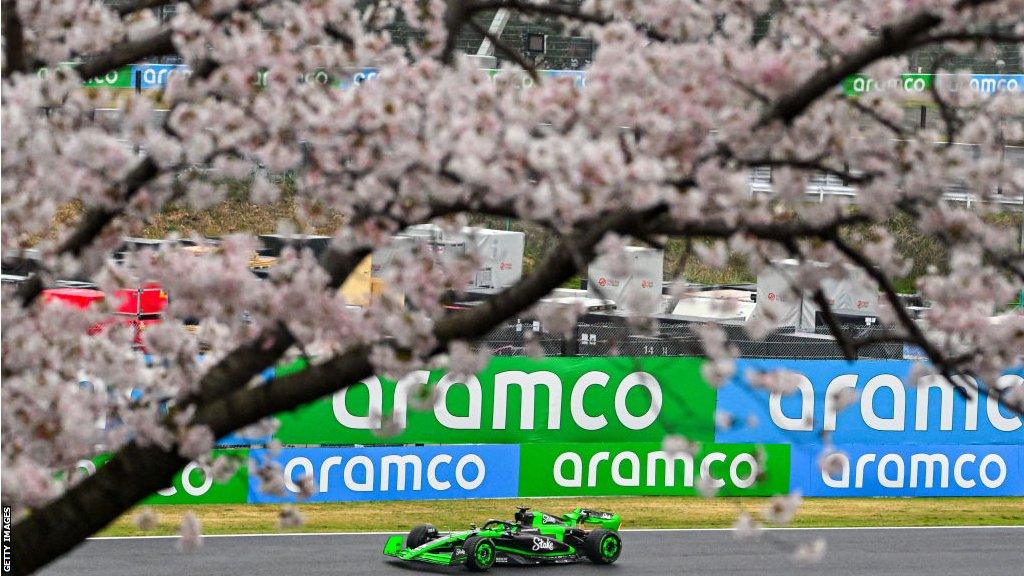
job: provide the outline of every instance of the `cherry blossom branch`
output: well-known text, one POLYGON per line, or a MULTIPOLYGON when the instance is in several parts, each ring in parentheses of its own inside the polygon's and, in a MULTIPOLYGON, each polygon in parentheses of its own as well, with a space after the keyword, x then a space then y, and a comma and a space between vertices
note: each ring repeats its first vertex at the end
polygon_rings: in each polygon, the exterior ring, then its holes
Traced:
MULTIPOLYGON (((151 446, 142 447, 132 441, 95 473, 70 489, 55 501, 35 511, 15 526, 13 532, 13 563, 23 573, 31 573, 70 550, 154 491, 164 488, 187 461, 174 451, 151 446)), ((233 372, 217 367, 221 380, 217 387, 224 395, 199 406, 191 425, 208 426, 217 437, 284 410, 291 409, 353 384, 373 373, 366 346, 360 346, 297 374, 284 377, 252 390, 242 388, 248 381, 241 372, 254 375, 259 360, 268 358, 253 347, 228 355, 243 369, 233 372)), ((433 328, 440 353, 450 341, 477 338, 486 334, 496 325, 528 307, 576 273, 577 266, 568 249, 556 249, 533 273, 478 307, 458 312, 440 319, 433 328)), ((574 245, 589 259, 594 258, 594 247, 610 231, 644 230, 653 218, 665 211, 665 205, 645 211, 626 211, 602 220, 573 238, 574 245)))
POLYGON ((3 34, 5 54, 5 64, 2 75, 5 80, 13 73, 18 72, 28 72, 28 66, 25 49, 24 29, 17 10, 17 2, 13 0, 4 0, 2 4, 3 20, 3 34))
POLYGON ((874 120, 894 134, 897 139, 906 139, 906 132, 903 128, 886 118, 870 107, 866 106, 857 99, 849 97, 844 95, 841 96, 842 101, 858 112, 874 120))
POLYGON ((684 237, 726 238, 745 235, 761 240, 784 244, 793 239, 802 238, 829 240, 838 235, 838 230, 842 228, 872 222, 868 215, 859 212, 837 216, 825 223, 809 223, 797 221, 769 222, 739 222, 734 224, 723 220, 682 221, 668 217, 663 217, 653 223, 649 232, 684 237))
MULTIPOLYGON (((956 113, 946 100, 939 94, 938 83, 934 81, 930 83, 929 90, 933 100, 939 108, 941 118, 945 126, 946 138, 945 147, 949 148, 954 144, 961 125, 961 122, 956 113)), ((939 56, 932 66, 931 73, 933 78, 944 62, 950 58, 948 53, 939 56)))
POLYGON ((176 2, 176 0, 134 0, 136 1, 119 4, 113 8, 120 16, 126 16, 134 12, 143 10, 156 8, 168 5, 176 2))
POLYGON ((818 288, 812 294, 812 298, 819 308, 830 332, 842 350, 846 360, 853 361, 859 357, 859 351, 865 347, 875 344, 898 343, 913 343, 909 338, 895 334, 875 334, 857 337, 850 337, 842 327, 837 316, 822 289, 818 288))
POLYGON ((87 79, 100 76, 112 71, 147 58, 176 54, 176 49, 173 42, 173 32, 169 27, 153 33, 147 37, 134 40, 129 40, 113 46, 103 52, 88 56, 85 62, 75 68, 83 79, 87 79))
MULTIPOLYGON (((912 319, 900 300, 899 295, 888 276, 875 267, 871 261, 857 250, 837 236, 830 240, 840 251, 874 279, 897 316, 900 325, 908 334, 902 338, 869 337, 862 340, 868 344, 874 341, 899 341, 916 345, 922 349, 932 365, 938 368, 940 373, 953 389, 965 399, 970 399, 979 392, 980 386, 969 377, 974 375, 971 371, 960 368, 974 357, 986 353, 977 347, 952 357, 942 353, 923 332, 918 324, 912 319)), ((1003 394, 996 387, 988 386, 987 390, 999 404, 1017 414, 1024 415, 1024 408, 1003 394)), ((860 341, 853 341, 852 346, 860 346, 860 341)))
POLYGON ((847 182, 858 184, 866 184, 881 174, 877 173, 869 173, 857 172, 836 168, 825 164, 826 154, 820 154, 814 158, 780 158, 774 157, 752 158, 742 158, 730 156, 742 165, 750 167, 790 167, 798 170, 813 171, 835 176, 847 182))
POLYGON ((953 359, 947 358, 930 340, 924 333, 920 326, 913 320, 899 298, 899 294, 889 277, 879 269, 865 256, 846 242, 836 234, 829 240, 835 247, 873 279, 879 287, 896 316, 900 326, 905 330, 911 342, 921 347, 932 364, 939 368, 941 372, 960 394, 968 393, 958 381, 962 379, 956 378, 961 372, 957 366, 967 360, 963 357, 953 359))
POLYGON ((470 18, 468 22, 471 28, 481 34, 494 45, 496 49, 510 58, 526 71, 535 83, 540 83, 540 78, 533 63, 529 62, 519 51, 512 48, 495 34, 481 25, 474 19, 470 18))
MULTIPOLYGON (((151 158, 147 157, 134 167, 120 185, 122 191, 119 195, 121 202, 114 208, 101 206, 88 209, 74 232, 60 244, 56 251, 57 255, 79 256, 100 234, 110 222, 123 213, 125 207, 140 189, 160 174, 159 168, 151 158)), ((43 274, 37 272, 19 285, 15 296, 25 306, 31 305, 42 292, 45 287, 43 274)))

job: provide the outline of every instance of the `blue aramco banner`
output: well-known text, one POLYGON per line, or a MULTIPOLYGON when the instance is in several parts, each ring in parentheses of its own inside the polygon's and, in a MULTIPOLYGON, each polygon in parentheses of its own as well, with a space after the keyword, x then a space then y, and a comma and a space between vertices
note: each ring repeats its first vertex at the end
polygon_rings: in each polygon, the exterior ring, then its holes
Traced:
POLYGON ((860 496, 1024 496, 1024 446, 1000 445, 871 445, 855 444, 824 448, 804 447, 794 450, 791 456, 791 489, 800 491, 807 496, 829 497, 860 496))
MULTIPOLYGON (((736 374, 732 381, 718 391, 717 409, 732 416, 733 420, 745 424, 717 430, 715 441, 731 443, 756 442, 801 445, 819 445, 823 444, 904 445, 1024 444, 1024 424, 1021 417, 1006 409, 984 394, 966 399, 938 377, 923 377, 914 386, 908 378, 913 362, 908 361, 874 361, 741 359, 736 362, 736 374), (767 372, 780 369, 796 372, 797 390, 785 396, 752 387, 746 382, 748 372, 767 372), (856 395, 852 404, 839 411, 839 405, 845 389, 852 389, 856 395)), ((1022 377, 1018 371, 1003 376, 997 384, 1002 387, 1021 383, 1022 377)))
MULTIPOLYGON (((285 448, 272 457, 283 467, 287 488, 283 496, 264 495, 258 491, 259 479, 252 473, 249 479, 249 503, 297 502, 299 489, 295 482, 305 475, 312 476, 317 490, 306 502, 364 501, 371 500, 417 500, 514 497, 518 495, 519 473, 519 445, 462 445, 458 446, 425 446, 285 448)), ((252 459, 258 462, 270 456, 266 450, 254 449, 249 452, 252 459)))

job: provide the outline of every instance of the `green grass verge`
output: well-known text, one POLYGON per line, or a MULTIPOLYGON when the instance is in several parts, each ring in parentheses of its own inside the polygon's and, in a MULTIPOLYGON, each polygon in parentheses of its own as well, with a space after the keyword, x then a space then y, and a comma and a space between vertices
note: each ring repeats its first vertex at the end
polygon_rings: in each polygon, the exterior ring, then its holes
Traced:
MULTIPOLYGON (((492 518, 510 518, 517 504, 558 514, 581 505, 611 511, 623 516, 625 528, 672 528, 729 527, 742 509, 757 516, 768 500, 760 498, 730 498, 704 499, 665 497, 603 497, 599 498, 560 498, 306 504, 297 506, 306 520, 302 527, 283 531, 306 532, 366 531, 405 531, 415 524, 431 523, 441 528, 457 529, 492 518)), ((862 526, 1010 525, 1024 525, 1024 498, 859 498, 841 499, 807 498, 791 526, 799 527, 862 526)), ((198 516, 205 534, 255 533, 281 532, 276 520, 281 507, 277 505, 163 505, 150 507, 159 517, 158 527, 145 533, 135 527, 133 520, 137 510, 123 516, 102 532, 102 536, 165 535, 175 533, 182 514, 191 510, 198 516)))

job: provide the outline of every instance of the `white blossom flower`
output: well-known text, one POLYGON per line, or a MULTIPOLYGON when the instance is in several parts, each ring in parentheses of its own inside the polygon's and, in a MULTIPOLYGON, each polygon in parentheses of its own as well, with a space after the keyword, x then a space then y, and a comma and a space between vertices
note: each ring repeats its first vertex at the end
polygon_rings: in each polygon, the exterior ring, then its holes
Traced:
POLYGON ((145 506, 134 516, 133 521, 134 525, 141 531, 150 531, 156 528, 159 523, 159 515, 149 506, 145 506))
POLYGON ((798 544, 795 548, 791 556, 793 561, 798 564, 810 565, 819 563, 824 557, 827 550, 827 542, 822 538, 817 538, 811 541, 798 544))
POLYGON ((254 470, 255 475, 258 480, 257 490, 261 493, 276 496, 284 496, 286 489, 286 480, 283 473, 283 469, 279 463, 270 459, 266 459, 262 463, 250 462, 250 469, 254 470))
POLYGON ((763 389, 773 394, 784 396, 794 393, 801 382, 805 377, 798 373, 787 369, 778 369, 763 371, 752 369, 747 369, 744 375, 746 382, 751 388, 758 389, 763 389))
POLYGON ((730 430, 736 425, 736 418, 732 413, 722 410, 716 410, 714 418, 715 418, 715 423, 716 429, 726 431, 730 430))
POLYGON ((456 341, 449 344, 448 349, 449 361, 448 359, 449 372, 455 376, 464 378, 472 376, 480 372, 486 367, 489 362, 491 357, 490 350, 485 346, 480 346, 476 351, 467 343, 463 341, 456 341))
POLYGON ((712 498, 716 497, 719 490, 716 480, 709 476, 701 474, 698 477, 696 484, 696 489, 699 496, 706 498, 712 498))
POLYGON ((732 525, 734 538, 742 540, 753 539, 759 537, 761 533, 762 527, 760 523, 754 520, 750 514, 744 511, 739 514, 736 520, 732 525))
POLYGON ((301 527, 304 523, 304 518, 297 506, 289 505, 284 505, 279 512, 277 525, 279 529, 288 529, 301 527))
POLYGON ((784 495, 773 496, 763 510, 763 516, 766 521, 775 524, 788 524, 794 516, 802 503, 802 496, 797 492, 784 495))
POLYGON ((205 426, 191 426, 184 429, 179 435, 179 453, 185 458, 195 459, 209 452, 212 448, 215 440, 209 427, 205 426))
POLYGON ((694 457, 700 450, 702 445, 698 442, 693 442, 681 435, 677 434, 668 434, 663 437, 661 450, 669 457, 686 456, 694 457))
POLYGON ((724 360, 715 360, 707 359, 701 365, 701 374, 705 381, 713 388, 719 388, 725 384, 735 373, 735 363, 732 359, 724 360))
POLYGON ((375 409, 371 409, 369 413, 369 418, 372 433, 379 438, 391 438, 401 433, 405 429, 404 422, 393 415, 385 415, 375 409))
POLYGON ((228 481, 235 475, 240 465, 240 460, 236 457, 225 455, 219 455, 206 465, 204 469, 215 482, 223 483, 228 481))
POLYGON ((304 500, 313 497, 317 492, 317 486, 315 478, 312 474, 303 473, 294 482, 298 489, 297 497, 304 500))
POLYGON ((847 455, 840 451, 832 449, 827 449, 822 452, 818 459, 818 466, 822 473, 834 478, 839 477, 849 465, 849 460, 847 455))
POLYGON ((202 546, 203 542, 201 527, 200 522, 194 513, 190 511, 183 514, 179 529, 178 548, 184 552, 192 552, 202 546))
POLYGON ((855 403, 859 400, 859 392, 853 388, 845 388, 845 387, 832 394, 832 403, 837 414, 855 403))

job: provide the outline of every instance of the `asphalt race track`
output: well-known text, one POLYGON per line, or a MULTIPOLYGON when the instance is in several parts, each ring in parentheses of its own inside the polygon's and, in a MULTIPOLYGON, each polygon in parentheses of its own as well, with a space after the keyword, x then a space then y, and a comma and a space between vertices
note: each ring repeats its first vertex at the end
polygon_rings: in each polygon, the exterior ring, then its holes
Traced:
MULTIPOLYGON (((766 531, 757 542, 738 542, 727 530, 624 531, 623 555, 615 566, 601 567, 586 564, 533 568, 493 568, 492 573, 560 575, 659 575, 674 574, 716 575, 818 574, 841 575, 954 575, 991 576, 1019 574, 1024 564, 1024 527, 988 528, 891 529, 881 528, 843 529, 791 529, 766 531), (822 563, 811 567, 795 566, 784 549, 819 536, 827 539, 828 551, 822 563)), ((369 576, 423 573, 464 574, 463 568, 436 568, 420 565, 387 563, 380 552, 387 536, 379 534, 337 534, 207 537, 201 550, 187 555, 176 550, 174 538, 94 539, 42 572, 48 576, 189 575, 259 576, 360 574, 369 576)))

